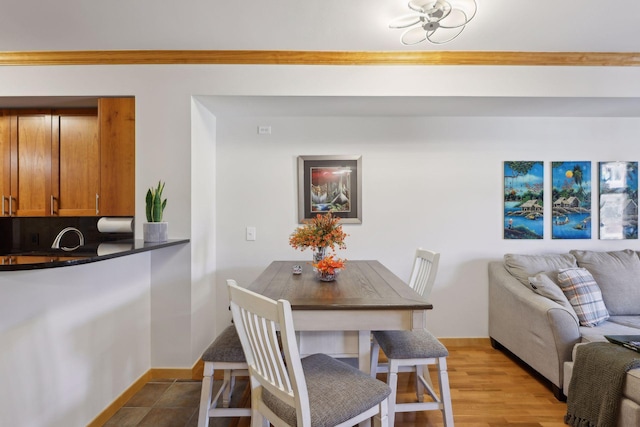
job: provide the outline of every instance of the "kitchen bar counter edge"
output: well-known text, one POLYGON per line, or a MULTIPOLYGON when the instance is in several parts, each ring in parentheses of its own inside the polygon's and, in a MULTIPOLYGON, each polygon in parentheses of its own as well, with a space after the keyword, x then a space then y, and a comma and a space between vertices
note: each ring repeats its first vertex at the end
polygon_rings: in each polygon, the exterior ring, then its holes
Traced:
POLYGON ((4 264, 0 265, 0 271, 36 270, 48 268, 64 267, 92 263, 114 258, 156 250, 177 245, 187 244, 191 240, 187 239, 171 239, 167 241, 155 243, 145 242, 141 239, 122 241, 131 247, 124 250, 101 255, 74 256, 72 251, 68 252, 65 256, 51 256, 50 260, 44 260, 40 262, 9 264, 4 264))

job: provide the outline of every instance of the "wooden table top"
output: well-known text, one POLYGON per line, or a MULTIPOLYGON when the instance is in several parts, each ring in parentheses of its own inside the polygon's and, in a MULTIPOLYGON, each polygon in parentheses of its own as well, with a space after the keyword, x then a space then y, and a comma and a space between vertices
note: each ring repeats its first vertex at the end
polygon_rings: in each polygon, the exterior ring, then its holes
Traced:
POLYGON ((290 302, 293 310, 338 310, 403 309, 422 310, 433 309, 432 305, 423 298, 378 261, 349 261, 334 282, 322 282, 316 278, 311 263, 302 261, 275 261, 247 288, 275 300, 285 299, 290 302), (303 273, 298 275, 293 274, 293 265, 302 265, 303 273))

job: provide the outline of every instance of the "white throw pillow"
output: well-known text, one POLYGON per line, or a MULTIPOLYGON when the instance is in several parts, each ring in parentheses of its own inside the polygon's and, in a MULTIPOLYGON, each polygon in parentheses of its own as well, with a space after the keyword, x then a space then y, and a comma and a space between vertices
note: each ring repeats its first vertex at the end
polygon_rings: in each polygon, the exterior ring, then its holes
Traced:
POLYGON ((602 293, 598 285, 589 271, 583 268, 573 268, 562 270, 558 274, 558 281, 563 292, 574 309, 582 326, 595 326, 609 318, 609 314, 602 297, 602 293))

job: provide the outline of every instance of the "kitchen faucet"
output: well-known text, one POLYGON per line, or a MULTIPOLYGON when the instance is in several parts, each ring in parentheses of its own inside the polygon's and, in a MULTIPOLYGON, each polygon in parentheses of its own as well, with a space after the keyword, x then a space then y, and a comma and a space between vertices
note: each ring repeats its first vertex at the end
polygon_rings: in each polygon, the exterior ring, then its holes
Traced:
POLYGON ((72 227, 66 227, 58 233, 51 247, 51 248, 56 249, 61 249, 65 251, 72 251, 84 245, 84 237, 81 231, 76 228, 72 227), (79 245, 72 247, 60 247, 60 243, 62 238, 67 232, 73 232, 77 234, 79 239, 79 245))

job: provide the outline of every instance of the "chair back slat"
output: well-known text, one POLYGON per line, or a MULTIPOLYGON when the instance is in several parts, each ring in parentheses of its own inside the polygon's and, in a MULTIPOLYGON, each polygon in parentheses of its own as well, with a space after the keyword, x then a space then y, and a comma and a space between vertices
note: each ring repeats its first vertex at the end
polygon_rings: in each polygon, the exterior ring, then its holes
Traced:
POLYGON ((253 358, 253 363, 249 363, 250 367, 253 367, 258 376, 276 388, 292 396, 293 392, 288 376, 283 358, 277 347, 278 343, 275 323, 252 313, 242 308, 238 308, 243 320, 238 324, 243 326, 247 332, 247 336, 253 358))
POLYGON ((426 299, 428 299, 435 282, 435 280, 437 273, 440 255, 439 253, 432 251, 418 248, 415 255, 413 267, 409 283, 409 286, 426 299))

